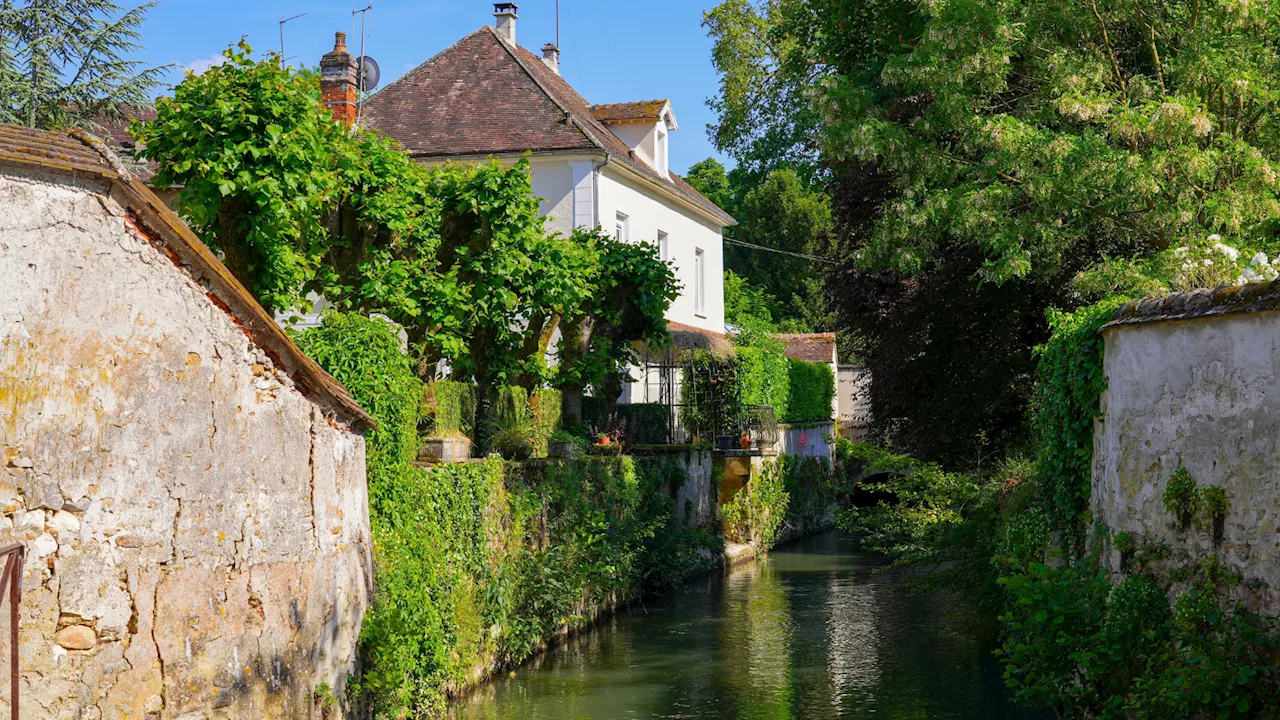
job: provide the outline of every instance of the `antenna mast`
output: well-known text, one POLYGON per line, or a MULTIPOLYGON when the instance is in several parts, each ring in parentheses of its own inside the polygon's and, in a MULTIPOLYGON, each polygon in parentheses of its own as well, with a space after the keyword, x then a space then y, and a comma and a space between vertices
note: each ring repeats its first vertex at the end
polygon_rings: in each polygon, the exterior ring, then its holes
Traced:
MULTIPOLYGON (((365 8, 358 10, 353 10, 353 28, 354 26, 354 15, 360 14, 361 26, 360 57, 362 62, 366 55, 365 49, 366 31, 366 13, 372 10, 373 6, 372 1, 365 8)), ((357 114, 354 126, 358 128, 360 124, 362 112, 364 88, 363 90, 363 83, 361 79, 363 71, 358 69, 357 84, 357 114)))
POLYGON ((556 46, 559 50, 561 46, 560 31, 560 0, 556 0, 555 5, 556 33, 555 31, 556 46))
POLYGON ((284 34, 285 24, 291 21, 302 17, 309 14, 305 12, 288 18, 283 18, 279 21, 280 37, 280 62, 283 67, 285 60, 285 49, 284 34))

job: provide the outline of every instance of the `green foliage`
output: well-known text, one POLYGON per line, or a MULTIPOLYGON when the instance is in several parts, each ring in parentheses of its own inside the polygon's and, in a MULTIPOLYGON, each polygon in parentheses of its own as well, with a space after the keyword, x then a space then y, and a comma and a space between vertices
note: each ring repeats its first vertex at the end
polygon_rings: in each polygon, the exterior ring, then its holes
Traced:
POLYGON ((1203 488, 1200 492, 1200 506, 1209 520, 1214 521, 1225 519, 1228 511, 1228 501, 1225 489, 1220 487, 1211 486, 1203 488))
POLYGON ((268 309, 288 309, 300 303, 302 286, 314 276, 326 236, 322 217, 337 191, 336 177, 330 170, 334 160, 333 137, 341 132, 320 104, 318 85, 272 58, 259 63, 250 58, 251 48, 243 42, 223 52, 225 62, 199 75, 189 73, 170 98, 160 98, 156 104, 157 119, 131 128, 147 157, 159 163, 156 185, 182 187, 177 206, 192 229, 219 253, 227 266, 268 309))
POLYGON ((1167 511, 1177 520, 1179 527, 1186 529, 1197 515, 1199 508, 1199 493, 1195 481, 1185 467, 1180 467, 1171 477, 1162 496, 1162 500, 1167 511))
POLYGON ((1022 703, 1052 707, 1061 716, 1115 719, 1189 717, 1273 717, 1280 708, 1280 677, 1270 659, 1278 647, 1273 620, 1261 618, 1226 600, 1211 584, 1193 587, 1180 595, 1171 614, 1166 590, 1148 575, 1129 575, 1113 588, 1090 560, 1058 569, 1035 563, 1001 581, 1010 593, 1009 611, 1001 618, 1004 639, 1001 652, 1008 683, 1022 703))
POLYGON ((473 431, 475 420, 475 403, 474 388, 470 384, 452 381, 438 380, 424 384, 422 415, 428 424, 427 431, 430 437, 470 436, 473 431))
POLYGON ((854 506, 837 513, 838 525, 858 536, 864 547, 885 554, 895 566, 911 566, 926 569, 923 585, 965 588, 989 595, 996 581, 992 560, 999 537, 996 521, 996 502, 1003 483, 945 471, 939 466, 892 453, 872 445, 854 443, 841 452, 841 463, 854 465, 873 482, 865 482, 852 489, 854 506))
POLYGON ((1121 553, 1133 553, 1137 548, 1136 541, 1131 533, 1123 531, 1115 534, 1112 543, 1115 550, 1121 553))
POLYGON ((374 470, 390 467, 417 459, 417 427, 423 390, 421 382, 416 378, 409 360, 401 350, 400 342, 393 327, 385 321, 331 310, 325 314, 319 327, 292 335, 299 348, 341 382, 361 405, 378 423, 378 429, 369 437, 370 486, 381 480, 374 470))
MULTIPOLYGON (((621 393, 624 368, 636 363, 638 356, 637 343, 658 349, 671 343, 664 315, 680 289, 670 265, 661 260, 658 248, 652 244, 623 242, 601 231, 574 230, 572 244, 586 248, 597 259, 585 282, 585 290, 579 302, 566 308, 561 324, 563 338, 558 346, 558 365, 552 384, 576 398, 588 387, 595 388, 599 396, 616 397, 621 393)), ((566 418, 567 424, 577 424, 581 418, 566 418)))
POLYGON ((751 332, 763 333, 780 331, 775 318, 781 318, 784 311, 780 306, 776 298, 763 289, 755 286, 731 270, 726 270, 724 277, 724 297, 726 322, 738 328, 751 332))
POLYGON ((760 472, 754 474, 743 488, 721 510, 727 538, 740 543, 750 543, 760 550, 767 550, 774 546, 787 515, 791 497, 786 488, 788 479, 793 473, 793 461, 784 457, 774 461, 766 461, 760 472))
POLYGON ((559 432, 562 414, 562 394, 557 390, 543 388, 533 392, 529 397, 529 404, 533 422, 531 441, 535 457, 545 457, 547 453, 547 447, 549 443, 559 432))
POLYGON ((788 360, 780 343, 760 339, 755 344, 739 347, 736 352, 737 380, 740 384, 741 400, 744 404, 772 407, 778 420, 786 417, 792 400, 788 360))
POLYGON ((1037 391, 1038 407, 1035 422, 1040 444, 1040 465, 1039 484, 1044 494, 1044 506, 1056 528, 1078 533, 1090 492, 1093 450, 1093 424, 1100 411, 1099 398, 1107 383, 1103 370, 1103 341, 1097 330, 1111 319, 1116 308, 1123 304, 1123 299, 1112 298, 1069 314, 1050 310, 1051 339, 1040 350, 1037 391))
MULTIPOLYGON (((724 166, 713 157, 691 165, 685 179, 688 183, 720 208, 733 215, 737 204, 736 188, 724 166)), ((733 228, 726 228, 726 233, 731 233, 733 228)))
POLYGON ((129 110, 150 102, 168 66, 148 68, 144 63, 130 57, 140 50, 141 30, 147 13, 159 3, 149 1, 122 13, 122 5, 109 0, 4 0, 0 7, 0 123, 50 129, 91 125, 123 119, 129 110))
POLYGON ((790 398, 786 412, 782 417, 786 422, 795 423, 822 421, 833 419, 833 401, 835 394, 835 377, 830 364, 809 362, 789 358, 789 376, 790 398))

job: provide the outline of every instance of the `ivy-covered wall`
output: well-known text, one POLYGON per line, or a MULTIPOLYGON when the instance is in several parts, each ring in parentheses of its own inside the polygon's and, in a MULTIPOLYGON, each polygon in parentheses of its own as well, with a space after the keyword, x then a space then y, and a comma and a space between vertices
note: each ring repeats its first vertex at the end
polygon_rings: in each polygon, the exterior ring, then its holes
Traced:
POLYGON ((665 589, 719 556, 722 541, 716 528, 685 522, 689 509, 675 506, 690 478, 680 458, 587 457, 573 460, 506 463, 495 457, 476 463, 425 468, 415 465, 423 390, 388 323, 334 312, 320 326, 299 336, 299 345, 333 373, 378 420, 380 429, 369 437, 369 498, 375 562, 375 593, 360 636, 364 673, 353 685, 351 701, 379 718, 432 716, 442 710, 448 693, 482 679, 487 672, 520 663, 556 635, 588 624, 597 612, 642 592, 665 589))

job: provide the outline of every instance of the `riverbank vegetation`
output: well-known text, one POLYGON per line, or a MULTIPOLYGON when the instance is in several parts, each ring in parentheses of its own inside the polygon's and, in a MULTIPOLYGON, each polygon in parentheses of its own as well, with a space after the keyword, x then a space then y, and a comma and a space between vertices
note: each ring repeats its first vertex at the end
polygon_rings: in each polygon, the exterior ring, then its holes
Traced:
MULTIPOLYGON (((825 302, 839 320, 842 347, 855 346, 871 373, 872 439, 885 448, 841 446, 860 466, 859 507, 842 515, 842 523, 900 563, 931 569, 924 582, 978 591, 1001 618, 1006 679, 1026 704, 1051 706, 1067 717, 1274 717, 1278 692, 1272 622, 1244 609, 1267 588, 1245 587, 1212 556, 1188 564, 1139 536, 1111 534, 1089 514, 1093 431, 1105 382, 1099 329, 1125 300, 1147 295, 1276 278, 1279 142, 1273 119, 1280 74, 1280 9, 1263 3, 1109 3, 725 0, 704 16, 722 79, 713 138, 747 173, 802 166, 832 200, 831 244, 811 251, 839 262, 826 275, 825 302)), ((1172 524, 1213 537, 1225 497, 1184 477, 1168 501, 1172 524), (1219 509, 1204 513, 1206 496, 1219 509)))
POLYGON ((518 664, 559 633, 582 627, 610 605, 671 586, 719 557, 721 539, 717 530, 678 525, 671 496, 688 478, 683 466, 668 458, 588 457, 556 462, 507 463, 497 457, 471 463, 427 468, 414 465, 424 387, 388 321, 335 312, 327 315, 322 326, 296 336, 300 346, 344 383, 380 424, 368 443, 370 509, 376 562, 376 591, 360 637, 364 672, 352 686, 352 699, 380 717, 428 716, 441 711, 447 694, 479 681, 488 671, 518 664))

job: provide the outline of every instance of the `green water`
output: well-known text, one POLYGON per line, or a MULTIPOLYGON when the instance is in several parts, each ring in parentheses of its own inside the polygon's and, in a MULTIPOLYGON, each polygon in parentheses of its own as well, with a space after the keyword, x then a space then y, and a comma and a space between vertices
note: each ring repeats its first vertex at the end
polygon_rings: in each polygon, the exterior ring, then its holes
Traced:
POLYGON ((1008 701, 997 661, 990 655, 995 641, 993 626, 976 624, 974 607, 950 595, 913 595, 895 590, 902 580, 893 574, 872 572, 884 562, 876 556, 857 551, 847 536, 833 532, 774 550, 768 559, 622 612, 600 628, 475 692, 451 710, 456 720, 603 720, 617 718, 695 718, 700 720, 1015 719, 1040 717, 1020 710, 1008 701))

